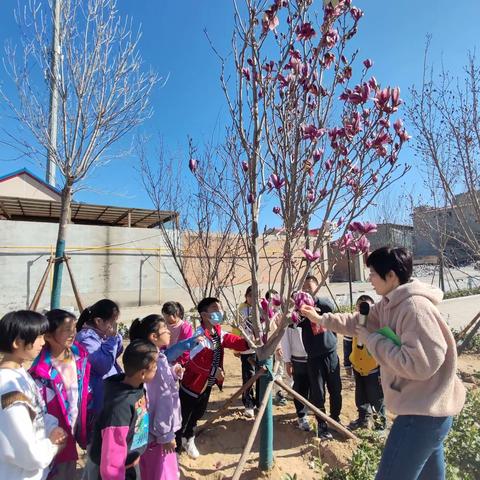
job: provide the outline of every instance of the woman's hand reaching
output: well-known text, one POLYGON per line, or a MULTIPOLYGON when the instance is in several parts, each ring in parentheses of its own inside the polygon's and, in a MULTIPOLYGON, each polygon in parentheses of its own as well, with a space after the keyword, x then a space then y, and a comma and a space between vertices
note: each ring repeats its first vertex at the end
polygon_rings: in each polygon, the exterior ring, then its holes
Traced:
POLYGON ((318 324, 321 324, 321 317, 313 306, 307 305, 304 304, 300 309, 300 314, 305 317, 306 317, 311 321, 318 324))

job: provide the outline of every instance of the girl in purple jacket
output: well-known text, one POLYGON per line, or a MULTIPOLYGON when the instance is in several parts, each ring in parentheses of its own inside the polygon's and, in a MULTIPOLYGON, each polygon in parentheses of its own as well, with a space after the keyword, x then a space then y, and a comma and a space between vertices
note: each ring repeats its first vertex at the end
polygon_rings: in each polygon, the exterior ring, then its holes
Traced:
MULTIPOLYGON (((160 351, 157 364, 157 371, 153 380, 146 386, 149 403, 149 417, 150 421, 149 436, 149 444, 140 461, 141 476, 142 480, 178 480, 179 472, 176 451, 175 432, 181 429, 181 410, 180 406, 178 380, 182 377, 184 369, 178 363, 171 367, 168 362, 166 356, 160 351)), ((137 319, 131 324, 129 335, 132 341, 138 339, 150 341, 160 350, 169 344, 171 335, 165 320, 158 315, 153 314, 141 319, 137 319)))
POLYGON ((84 310, 80 316, 77 325, 77 330, 76 341, 82 345, 88 352, 88 359, 91 365, 90 384, 93 395, 93 410, 96 415, 101 411, 103 404, 104 387, 103 380, 111 376, 123 372, 116 360, 121 354, 123 350, 123 340, 121 335, 117 333, 117 321, 120 313, 118 305, 114 302, 108 299, 102 299, 84 310))

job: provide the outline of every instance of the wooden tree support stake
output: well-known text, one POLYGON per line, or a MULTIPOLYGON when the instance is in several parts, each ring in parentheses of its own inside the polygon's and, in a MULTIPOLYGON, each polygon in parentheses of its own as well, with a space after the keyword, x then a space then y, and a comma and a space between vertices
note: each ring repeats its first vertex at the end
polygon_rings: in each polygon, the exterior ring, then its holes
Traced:
POLYGON ((233 402, 237 398, 241 395, 247 390, 266 372, 266 368, 260 368, 258 372, 247 382, 228 399, 217 412, 216 412, 203 424, 201 428, 196 431, 196 438, 207 429, 218 417, 222 415, 233 402))
POLYGON ((44 290, 50 271, 55 262, 53 256, 49 256, 51 257, 47 261, 47 266, 36 291, 31 303, 30 302, 29 310, 36 310, 42 294, 44 290))
MULTIPOLYGON (((263 399, 256 416, 252 429, 248 438, 241 457, 233 475, 232 480, 239 480, 253 445, 256 435, 258 431, 264 414, 270 397, 274 382, 270 381, 265 391, 263 399)), ((273 374, 274 378, 281 362, 277 362, 275 366, 273 374)))
POLYGON ((71 282, 72 288, 76 299, 77 305, 79 309, 80 314, 83 312, 84 308, 82 300, 75 281, 74 278, 72 270, 69 262, 70 258, 71 257, 64 256, 63 258, 66 264, 69 275, 71 282))
POLYGON ((480 312, 479 311, 474 317, 464 329, 456 335, 455 340, 457 341, 457 345, 464 338, 467 333, 475 324, 479 319, 480 317, 480 312))
POLYGON ((278 379, 274 379, 274 382, 283 389, 306 406, 333 428, 347 437, 352 439, 359 440, 354 434, 320 410, 307 400, 282 381, 278 379))

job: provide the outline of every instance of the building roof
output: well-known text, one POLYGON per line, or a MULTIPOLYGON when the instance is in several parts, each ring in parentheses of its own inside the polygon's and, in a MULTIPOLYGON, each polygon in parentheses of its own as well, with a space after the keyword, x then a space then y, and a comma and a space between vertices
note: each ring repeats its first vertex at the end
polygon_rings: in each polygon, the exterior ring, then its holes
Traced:
MULTIPOLYGON (((71 222, 78 224, 99 225, 118 226, 142 228, 153 228, 159 225, 173 220, 178 216, 178 212, 172 211, 160 211, 148 209, 143 209, 89 204, 78 202, 72 202, 71 211, 71 222)), ((53 201, 0 196, 0 216, 9 220, 30 221, 58 222, 60 217, 61 203, 53 201)))
POLYGON ((24 169, 17 170, 13 172, 0 176, 0 183, 8 180, 15 177, 23 175, 27 175, 35 181, 41 184, 56 194, 61 196, 61 191, 55 187, 49 184, 39 177, 26 168, 22 168, 24 169))

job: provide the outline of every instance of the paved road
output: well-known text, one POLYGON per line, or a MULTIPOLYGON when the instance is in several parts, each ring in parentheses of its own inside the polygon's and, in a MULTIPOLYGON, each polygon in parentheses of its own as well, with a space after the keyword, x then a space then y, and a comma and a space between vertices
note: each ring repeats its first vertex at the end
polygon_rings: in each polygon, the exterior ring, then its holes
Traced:
POLYGON ((439 309, 447 322, 452 328, 460 329, 467 325, 472 320, 476 314, 480 312, 480 294, 471 296, 456 298, 443 301, 439 306, 439 309))

